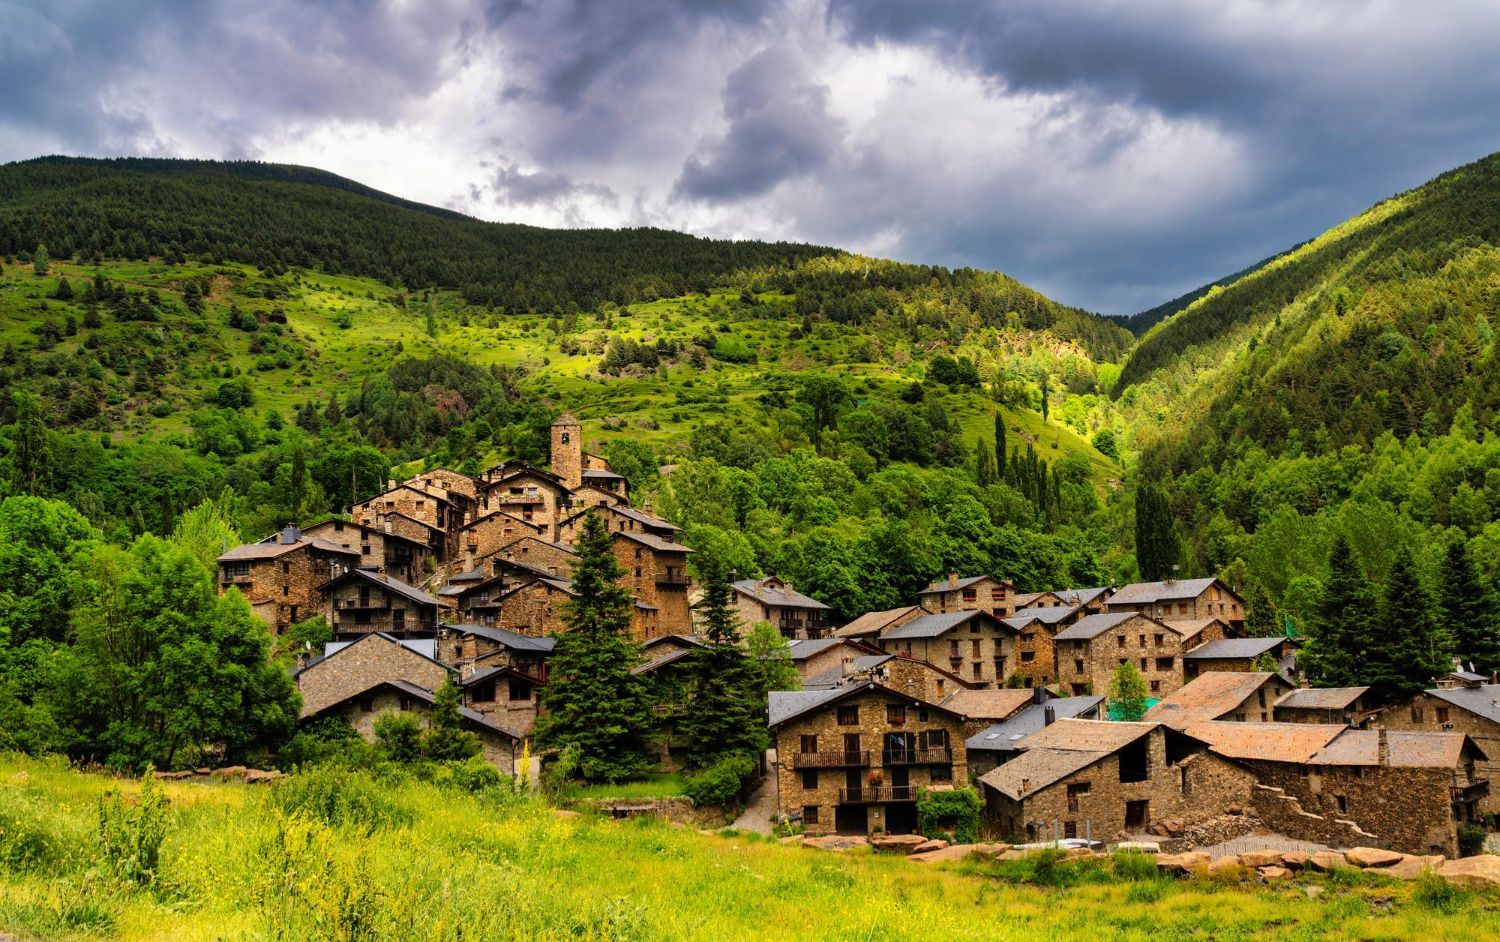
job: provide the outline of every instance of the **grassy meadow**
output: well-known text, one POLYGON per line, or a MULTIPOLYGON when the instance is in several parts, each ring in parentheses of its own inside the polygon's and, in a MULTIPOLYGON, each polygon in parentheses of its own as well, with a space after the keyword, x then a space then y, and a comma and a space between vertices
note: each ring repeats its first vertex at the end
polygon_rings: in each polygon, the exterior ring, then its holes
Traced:
POLYGON ((925 867, 865 853, 837 855, 731 833, 707 834, 654 822, 556 816, 538 800, 501 791, 470 795, 415 781, 378 784, 356 773, 311 772, 274 787, 202 782, 165 783, 168 822, 154 881, 142 886, 119 878, 99 850, 99 800, 117 787, 133 802, 140 784, 70 770, 62 763, 0 757, 0 932, 20 939, 237 940, 698 940, 740 939, 875 940, 1336 939, 1500 938, 1500 899, 1464 892, 1442 892, 1345 873, 1257 889, 1204 880, 1166 881, 1136 862, 1030 867, 994 864, 925 867))

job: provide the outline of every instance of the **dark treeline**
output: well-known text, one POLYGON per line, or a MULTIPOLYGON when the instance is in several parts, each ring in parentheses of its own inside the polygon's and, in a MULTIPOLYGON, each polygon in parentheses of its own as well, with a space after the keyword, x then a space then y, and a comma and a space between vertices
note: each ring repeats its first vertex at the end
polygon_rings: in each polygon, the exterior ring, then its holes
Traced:
POLYGON ((273 273, 300 267, 371 277, 407 289, 458 288, 468 302, 507 311, 588 310, 608 300, 620 304, 704 291, 735 270, 791 265, 835 250, 810 245, 712 240, 657 229, 563 230, 483 222, 383 195, 343 179, 306 168, 247 163, 129 159, 44 158, 0 167, 0 256, 27 253, 45 243, 55 257, 108 258, 191 257, 246 262, 273 273))

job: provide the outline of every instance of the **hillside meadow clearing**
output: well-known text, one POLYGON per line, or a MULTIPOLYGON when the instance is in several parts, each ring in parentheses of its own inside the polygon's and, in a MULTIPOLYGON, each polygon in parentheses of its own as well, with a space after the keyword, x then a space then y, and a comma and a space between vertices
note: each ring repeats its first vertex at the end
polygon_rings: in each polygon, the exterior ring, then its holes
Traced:
MULTIPOLYGON (((1129 857, 1090 866, 993 864, 930 868, 871 854, 834 855, 732 833, 706 834, 657 822, 557 816, 539 800, 496 790, 476 795, 413 780, 376 783, 364 773, 325 771, 301 774, 276 787, 200 782, 165 783, 166 831, 154 879, 131 879, 101 846, 101 803, 114 789, 122 790, 128 814, 140 807, 140 783, 71 770, 61 762, 0 757, 0 933, 30 939, 229 940, 644 940, 735 939, 881 940, 1320 939, 1500 938, 1500 900, 1435 884, 1399 884, 1347 872, 1255 890, 1203 880, 1169 881, 1129 857)), ((128 828, 111 832, 126 855, 140 846, 128 828)))

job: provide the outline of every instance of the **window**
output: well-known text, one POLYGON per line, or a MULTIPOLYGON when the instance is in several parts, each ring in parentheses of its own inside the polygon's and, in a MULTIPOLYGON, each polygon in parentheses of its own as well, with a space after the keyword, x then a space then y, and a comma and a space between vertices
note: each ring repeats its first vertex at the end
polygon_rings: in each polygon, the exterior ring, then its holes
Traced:
POLYGON ((1074 659, 1074 672, 1080 674, 1084 673, 1085 668, 1083 659, 1074 659))
POLYGON ((981 647, 982 643, 980 639, 973 639, 971 643, 971 657, 978 658, 982 656, 981 647))
POLYGON ((1139 647, 1145 647, 1147 643, 1147 635, 1143 633, 1139 635, 1139 647))
POLYGON ((1335 795, 1338 812, 1342 814, 1348 811, 1347 797, 1344 795, 1335 795))
POLYGON ((1164 646, 1164 635, 1160 633, 1156 633, 1154 636, 1154 642, 1155 646, 1160 647, 1164 646))
POLYGON ((805 735, 800 736, 800 752, 803 754, 812 754, 818 752, 818 739, 817 735, 805 735))
POLYGON ((950 643, 949 654, 950 658, 958 658, 962 656, 959 648, 959 641, 955 639, 950 639, 950 643))
POLYGON ((1445 706, 1439 706, 1435 708, 1435 714, 1436 722, 1440 724, 1445 724, 1449 722, 1449 708, 1445 706))
POLYGON ((837 724, 843 726, 855 726, 859 725, 859 709, 857 705, 839 706, 837 716, 837 724))
POLYGON ((973 588, 967 588, 961 591, 964 602, 974 602, 977 598, 977 591, 973 588))
POLYGON ((946 782, 951 782, 953 779, 953 769, 951 765, 936 765, 931 767, 930 772, 930 781, 935 783, 946 782))
POLYGON ((482 703, 487 703, 495 701, 495 683, 491 680, 476 685, 471 688, 470 697, 471 702, 482 703))
POLYGON ((1117 636, 1117 647, 1122 648, 1125 646, 1125 636, 1122 634, 1117 636))
POLYGON ((1035 657, 1035 651, 1023 651, 1020 655, 1021 662, 1026 663, 1030 663, 1034 661, 1035 657))
POLYGON ((1420 704, 1413 703, 1410 708, 1410 713, 1411 721, 1415 723, 1419 723, 1423 722, 1423 710, 1420 704))
POLYGON ((1024 643, 1029 643, 1033 641, 1035 636, 1034 632, 1022 632, 1019 639, 1024 643))
POLYGON ((1127 801, 1125 807, 1125 828, 1130 829, 1144 829, 1149 823, 1149 801, 1145 800, 1127 801))
POLYGON ((992 601, 1004 601, 1006 598, 1006 589, 1003 585, 992 589, 992 601))
POLYGON ((1078 813, 1080 809, 1080 802, 1081 796, 1089 794, 1091 789, 1091 783, 1087 782, 1069 783, 1066 788, 1067 807, 1068 813, 1078 813))
POLYGON ((401 711, 409 711, 412 707, 412 701, 410 697, 402 696, 399 702, 399 707, 401 711))
POLYGON ((372 551, 370 544, 362 544, 361 549, 362 555, 370 555, 372 551))
POLYGON ((971 667, 973 679, 982 679, 982 664, 979 662, 974 662, 971 667))
POLYGON ((815 825, 819 824, 819 806, 813 805, 808 806, 804 806, 802 810, 802 821, 804 825, 815 825))
POLYGON ((905 723, 906 719, 906 706, 899 704, 891 704, 887 706, 887 723, 894 725, 900 725, 905 723))
POLYGON ((224 572, 226 578, 244 578, 251 576, 251 566, 249 562, 230 562, 224 564, 224 572))
POLYGON ((1078 835, 1077 822, 1073 820, 1068 820, 1063 823, 1064 838, 1069 839, 1076 839, 1078 835))
POLYGON ((290 562, 282 562, 282 572, 285 574, 289 574, 290 570, 290 562))
POLYGON ((514 702, 531 700, 533 695, 533 685, 526 681, 517 679, 511 679, 508 685, 508 699, 514 702))
POLYGON ((355 612, 355 624, 368 625, 371 621, 371 612, 367 610, 359 610, 355 612))
POLYGON ((1175 660, 1171 657, 1160 657, 1156 659, 1156 670, 1160 672, 1169 672, 1173 670, 1175 660))
POLYGON ((816 789, 818 786, 818 770, 814 768, 804 769, 801 774, 802 787, 805 789, 816 789))
MULTIPOLYGON (((919 722, 927 722, 929 719, 929 713, 924 707, 918 710, 918 718, 919 722)), ((942 681, 938 680, 938 690, 940 694, 942 690, 942 681)))
POLYGON ((359 700, 359 705, 361 712, 372 712, 374 707, 371 699, 367 698, 363 698, 359 700))
POLYGON ((1139 670, 1144 673, 1148 670, 1148 658, 1143 657, 1139 659, 1139 670))
MULTIPOLYGON (((944 696, 945 688, 945 680, 939 677, 935 682, 935 689, 937 697, 940 698, 944 696)), ((925 721, 925 711, 924 712, 923 718, 925 721)))
POLYGON ((1153 693, 1159 693, 1161 688, 1161 681, 1157 679, 1154 679, 1149 682, 1150 691, 1153 693))

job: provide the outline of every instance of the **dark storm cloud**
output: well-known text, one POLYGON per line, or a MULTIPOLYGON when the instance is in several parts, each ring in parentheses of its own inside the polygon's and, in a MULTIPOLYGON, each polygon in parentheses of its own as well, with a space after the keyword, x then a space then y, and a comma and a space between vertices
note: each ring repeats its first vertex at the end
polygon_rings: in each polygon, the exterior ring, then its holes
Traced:
POLYGON ((1182 0, 517 0, 0 0, 0 161, 51 152, 239 157, 316 162, 415 198, 448 202, 484 216, 571 225, 659 224, 711 233, 802 239, 868 249, 910 260, 1001 269, 1067 302, 1121 314, 1153 304, 1309 237, 1385 196, 1500 148, 1500 4, 1482 0, 1421 4, 1382 0, 1241 0, 1220 4, 1182 0))
POLYGON ((829 89, 809 75, 806 65, 794 52, 781 48, 759 51, 729 76, 723 95, 723 114, 730 127, 725 134, 702 145, 698 153, 689 158, 674 189, 679 195, 712 201, 731 200, 763 194, 783 181, 824 168, 835 152, 843 124, 828 113, 829 89))

